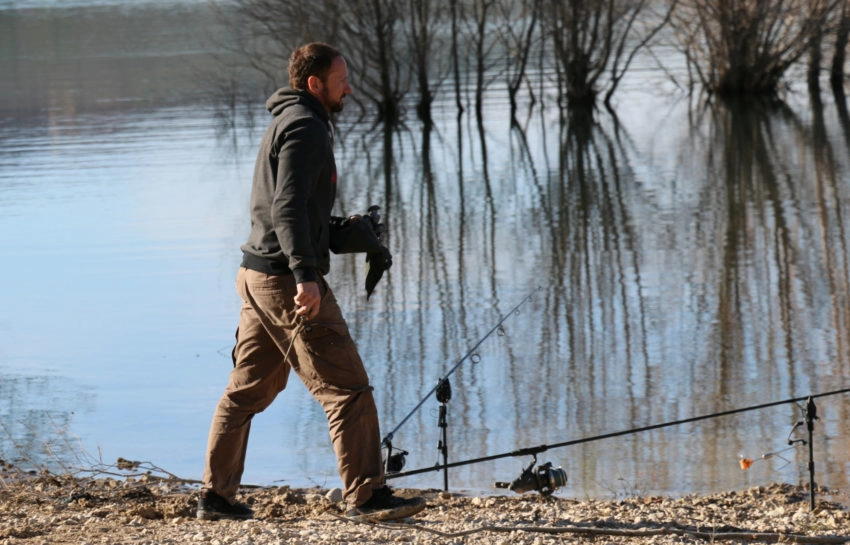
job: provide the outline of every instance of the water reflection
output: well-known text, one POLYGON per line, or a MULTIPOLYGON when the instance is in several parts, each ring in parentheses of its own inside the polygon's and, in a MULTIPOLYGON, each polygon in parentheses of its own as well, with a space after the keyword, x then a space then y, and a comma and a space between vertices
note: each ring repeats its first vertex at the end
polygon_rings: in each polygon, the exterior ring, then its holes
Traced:
MULTIPOLYGON (((534 123, 497 128, 457 126, 461 148, 438 138, 451 132, 449 122, 423 129, 417 144, 410 132, 398 134, 403 154, 419 150, 418 162, 397 165, 388 200, 406 215, 395 218, 393 241, 402 249, 383 298, 393 310, 380 325, 356 323, 357 335, 367 347, 373 337, 388 338, 389 370, 377 379, 389 389, 382 411, 390 423, 406 415, 400 398, 414 404, 508 307, 536 284, 545 288, 531 308, 506 323, 506 335, 482 348, 482 363, 460 367, 450 411, 454 422, 449 442, 455 460, 659 423, 830 390, 846 372, 847 232, 841 221, 847 193, 823 122, 807 125, 786 105, 727 103, 698 112, 678 112, 686 131, 671 180, 650 179, 666 167, 651 162, 628 123, 540 117, 534 123), (487 153, 493 141, 501 143, 496 157, 487 153), (432 168, 437 155, 442 168, 432 168)), ((599 493, 619 485, 611 477, 620 474, 630 486, 656 490, 733 487, 748 483, 752 474, 742 475, 736 461, 741 450, 768 450, 783 442, 800 414, 794 405, 730 418, 577 448, 566 454, 580 487, 599 493), (693 449, 693 435, 699 437, 700 449, 693 449)), ((433 453, 438 440, 433 407, 418 419, 411 452, 433 453)), ((461 482, 477 482, 496 472, 508 471, 509 463, 497 463, 488 468, 455 469, 461 482)), ((805 457, 801 453, 794 464, 765 470, 770 478, 797 479, 805 457)), ((826 413, 846 411, 842 399, 825 399, 826 413)), ((818 440, 823 449, 836 439, 828 435, 818 440)), ((432 461, 427 454, 415 460, 427 467, 432 461)), ((359 165, 353 154, 348 159, 349 168, 359 165)), ((843 475, 832 476, 838 486, 845 483, 843 475)), ((832 429, 840 420, 825 419, 832 429)))
POLYGON ((92 411, 94 404, 91 389, 76 386, 63 376, 21 374, 0 368, 0 459, 8 463, 27 468, 42 468, 57 472, 76 467, 82 453, 79 447, 79 438, 73 434, 74 414, 92 411))
POLYGON ((723 276, 718 275, 718 346, 722 346, 719 384, 725 385, 757 380, 752 386, 772 385, 775 391, 819 390, 827 384, 826 375, 841 376, 847 369, 846 351, 840 349, 847 335, 846 320, 847 306, 846 229, 841 220, 845 205, 839 196, 847 190, 839 184, 828 143, 819 138, 786 107, 757 104, 732 104, 715 112, 712 127, 715 132, 707 143, 705 161, 708 169, 727 181, 724 188, 711 199, 728 212, 722 222, 723 276), (740 324, 766 322, 769 327, 746 331, 740 324))

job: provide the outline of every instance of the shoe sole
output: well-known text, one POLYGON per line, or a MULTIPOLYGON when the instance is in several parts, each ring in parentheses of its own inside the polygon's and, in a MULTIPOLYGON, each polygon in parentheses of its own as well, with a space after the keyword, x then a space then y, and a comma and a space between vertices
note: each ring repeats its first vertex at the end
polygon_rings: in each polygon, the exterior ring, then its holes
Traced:
POLYGON ((426 506, 426 502, 420 498, 419 501, 409 503, 393 508, 370 511, 365 513, 349 516, 352 520, 365 521, 378 521, 382 522, 406 518, 421 512, 426 506))

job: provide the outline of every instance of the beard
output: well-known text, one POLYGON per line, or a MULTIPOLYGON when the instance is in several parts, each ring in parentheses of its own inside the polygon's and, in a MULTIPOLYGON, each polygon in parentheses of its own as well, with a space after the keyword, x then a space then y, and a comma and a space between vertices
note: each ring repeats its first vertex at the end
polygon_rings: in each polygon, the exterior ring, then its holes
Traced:
POLYGON ((328 91, 325 87, 322 92, 322 101, 325 106, 329 112, 334 113, 338 113, 342 111, 344 107, 343 99, 344 95, 334 102, 329 95, 328 91))

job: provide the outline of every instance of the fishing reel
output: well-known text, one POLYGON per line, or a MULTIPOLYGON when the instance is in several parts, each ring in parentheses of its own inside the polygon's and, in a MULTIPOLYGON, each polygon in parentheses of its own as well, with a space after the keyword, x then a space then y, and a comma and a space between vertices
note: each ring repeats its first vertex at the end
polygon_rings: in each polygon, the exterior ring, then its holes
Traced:
POLYGON ((510 482, 496 482, 494 486, 497 488, 505 488, 521 494, 527 492, 537 490, 544 496, 549 496, 556 489, 567 484, 567 475, 564 469, 560 467, 552 467, 552 463, 548 462, 532 470, 537 461, 536 455, 531 463, 524 469, 519 477, 510 482))
POLYGON ((387 449, 387 455, 383 460, 385 471, 388 474, 400 473, 406 464, 406 457, 409 453, 402 449, 396 449, 396 452, 393 452, 393 447, 391 443, 388 439, 385 439, 382 446, 387 449))

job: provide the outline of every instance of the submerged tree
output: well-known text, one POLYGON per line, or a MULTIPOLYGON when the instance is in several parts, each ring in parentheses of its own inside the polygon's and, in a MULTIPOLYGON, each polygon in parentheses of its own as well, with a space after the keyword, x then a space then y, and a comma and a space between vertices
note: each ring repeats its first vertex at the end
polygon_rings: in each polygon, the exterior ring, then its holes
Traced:
POLYGON ((411 68, 416 84, 418 98, 416 110, 419 117, 425 124, 431 124, 431 107, 434 97, 443 77, 443 72, 446 65, 445 60, 435 59, 435 53, 439 45, 439 31, 444 23, 444 10, 439 9, 439 0, 408 0, 408 19, 406 23, 408 30, 408 45, 410 53, 411 68))
POLYGON ((605 103, 610 106, 610 99, 637 52, 646 46, 653 37, 667 24, 678 0, 668 1, 662 14, 652 13, 650 0, 543 0, 543 19, 546 23, 546 32, 553 44, 561 90, 571 108, 593 107, 599 93, 605 89, 605 103))
POLYGON ((837 0, 682 0, 673 22, 693 78, 708 92, 727 96, 769 94, 776 93, 787 70, 807 52, 820 33, 837 0))
MULTIPOLYGON (((526 70, 531 52, 534 44, 541 12, 542 0, 530 0, 510 1, 500 4, 502 12, 501 18, 502 26, 498 34, 505 47, 505 71, 511 112, 509 117, 515 122, 517 107, 517 96, 522 84, 526 79, 526 70)), ((532 102, 535 100, 532 94, 532 102)))
POLYGON ((492 24, 493 12, 498 0, 472 0, 469 10, 470 15, 468 36, 469 48, 472 52, 474 67, 474 88, 476 117, 480 127, 483 122, 483 99, 488 80, 487 75, 490 71, 492 54, 495 42, 488 31, 492 24))
POLYGON ((356 83, 358 94, 375 105, 380 119, 392 123, 397 122, 400 116, 400 105, 410 86, 409 58, 405 55, 404 34, 401 29, 403 10, 394 0, 318 0, 312 3, 284 2, 277 0, 233 0, 218 5, 223 20, 231 30, 234 42, 221 45, 231 53, 232 62, 262 74, 268 86, 286 84, 285 77, 289 54, 296 46, 313 41, 325 41, 341 49, 349 62, 349 68, 356 83))
MULTIPOLYGON (((807 78, 808 86, 813 99, 819 100, 820 84, 825 47, 829 42, 828 38, 835 35, 835 53, 839 54, 839 47, 842 52, 846 45, 847 37, 845 33, 842 39, 842 33, 847 31, 841 27, 847 23, 845 22, 847 0, 837 0, 829 5, 827 9, 822 12, 820 23, 816 25, 809 39, 809 56, 807 78), (840 45, 843 39, 845 45, 840 45)), ((843 71, 843 58, 841 62, 843 71)))
POLYGON ((819 26, 813 33, 809 40, 808 51, 809 49, 808 59, 807 82, 810 93, 813 97, 817 96, 819 99, 820 87, 820 74, 822 66, 823 54, 823 43, 826 32, 826 30, 823 26, 819 26))
POLYGON ((850 0, 843 0, 836 12, 837 18, 835 48, 832 59, 830 74, 830 83, 833 90, 836 94, 844 95, 844 73, 846 58, 846 52, 848 45, 848 39, 850 39, 850 0))
POLYGON ((401 116, 401 102, 410 87, 409 73, 401 45, 403 38, 401 26, 403 10, 394 0, 350 0, 334 2, 340 6, 340 32, 337 38, 337 44, 352 61, 360 92, 364 94, 377 106, 379 118, 390 125, 397 123, 401 116))
POLYGON ((228 41, 219 45, 228 55, 227 66, 251 70, 262 77, 267 91, 287 83, 286 69, 291 51, 303 43, 310 41, 336 42, 339 30, 333 22, 338 20, 336 6, 337 2, 333 0, 319 0, 309 5, 297 2, 281 2, 277 0, 232 0, 215 4, 220 20, 229 28, 228 41))

